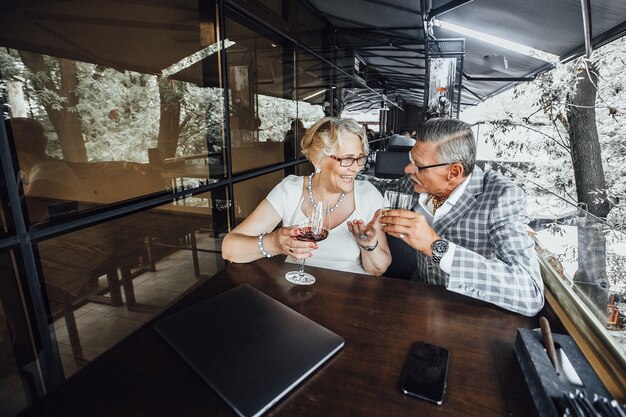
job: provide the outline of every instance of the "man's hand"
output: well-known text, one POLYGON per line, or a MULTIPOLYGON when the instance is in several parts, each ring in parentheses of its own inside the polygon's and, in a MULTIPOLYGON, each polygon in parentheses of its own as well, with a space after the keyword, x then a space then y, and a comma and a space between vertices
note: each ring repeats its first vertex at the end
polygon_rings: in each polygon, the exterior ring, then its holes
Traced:
POLYGON ((411 247, 428 256, 432 256, 431 246, 433 242, 440 238, 428 223, 425 217, 421 214, 408 210, 395 209, 385 211, 379 221, 383 224, 382 230, 386 233, 403 240, 411 247))

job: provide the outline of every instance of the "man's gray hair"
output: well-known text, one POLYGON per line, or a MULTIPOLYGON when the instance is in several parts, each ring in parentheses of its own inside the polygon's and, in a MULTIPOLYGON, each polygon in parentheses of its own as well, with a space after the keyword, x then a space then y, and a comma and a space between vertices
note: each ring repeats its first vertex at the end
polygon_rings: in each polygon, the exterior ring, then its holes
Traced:
POLYGON ((420 142, 425 142, 438 143, 437 152, 437 156, 440 163, 449 163, 460 162, 464 169, 463 175, 467 176, 473 171, 476 160, 476 145, 474 135, 469 124, 460 120, 451 118, 431 118, 420 126, 417 131, 416 140, 420 142))

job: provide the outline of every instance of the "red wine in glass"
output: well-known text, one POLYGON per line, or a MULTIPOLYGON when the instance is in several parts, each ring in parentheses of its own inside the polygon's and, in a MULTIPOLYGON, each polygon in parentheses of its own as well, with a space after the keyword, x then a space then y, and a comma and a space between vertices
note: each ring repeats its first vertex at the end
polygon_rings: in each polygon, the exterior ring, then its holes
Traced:
POLYGON ((300 229, 300 234, 295 238, 302 241, 307 241, 316 242, 324 240, 328 237, 329 231, 325 229, 315 230, 311 227, 305 227, 300 229))

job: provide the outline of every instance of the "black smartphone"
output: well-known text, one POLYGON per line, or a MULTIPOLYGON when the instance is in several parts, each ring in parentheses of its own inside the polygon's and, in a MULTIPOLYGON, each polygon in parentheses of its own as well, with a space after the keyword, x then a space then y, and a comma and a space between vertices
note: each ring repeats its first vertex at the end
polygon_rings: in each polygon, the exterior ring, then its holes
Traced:
POLYGON ((449 353, 447 349, 426 343, 422 342, 415 342, 411 348, 405 366, 401 387, 403 393, 409 395, 417 397, 436 404, 441 405, 443 401, 446 383, 449 353))

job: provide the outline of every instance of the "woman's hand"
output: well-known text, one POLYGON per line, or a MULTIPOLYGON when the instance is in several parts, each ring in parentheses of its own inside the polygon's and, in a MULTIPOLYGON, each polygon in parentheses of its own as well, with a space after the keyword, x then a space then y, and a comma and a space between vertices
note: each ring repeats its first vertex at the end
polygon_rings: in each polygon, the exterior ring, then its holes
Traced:
POLYGON ((382 210, 377 210, 370 222, 366 224, 362 219, 347 222, 348 229, 355 239, 357 243, 362 246, 372 246, 376 243, 377 239, 376 235, 381 226, 381 225, 378 221, 382 210))
POLYGON ((300 233, 300 229, 297 227, 283 227, 272 233, 274 240, 274 245, 281 250, 281 253, 291 256, 297 259, 305 259, 309 258, 313 255, 312 251, 318 248, 318 244, 314 242, 304 241, 298 240, 297 237, 300 233))

